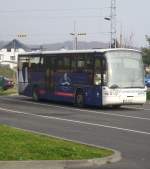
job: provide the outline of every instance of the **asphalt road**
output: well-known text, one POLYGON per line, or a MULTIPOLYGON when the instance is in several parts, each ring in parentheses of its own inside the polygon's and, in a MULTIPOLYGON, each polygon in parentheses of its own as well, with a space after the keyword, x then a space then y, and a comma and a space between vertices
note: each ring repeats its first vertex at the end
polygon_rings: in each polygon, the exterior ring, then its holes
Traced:
POLYGON ((112 164, 108 164, 100 168, 104 169, 150 169, 150 103, 143 106, 129 106, 123 107, 119 109, 100 109, 91 107, 91 108, 78 109, 70 105, 44 102, 36 103, 29 98, 18 96, 1 97, 0 98, 0 124, 6 124, 20 128, 31 130, 67 139, 82 142, 99 146, 107 147, 115 149, 122 153, 123 158, 120 162, 112 164))

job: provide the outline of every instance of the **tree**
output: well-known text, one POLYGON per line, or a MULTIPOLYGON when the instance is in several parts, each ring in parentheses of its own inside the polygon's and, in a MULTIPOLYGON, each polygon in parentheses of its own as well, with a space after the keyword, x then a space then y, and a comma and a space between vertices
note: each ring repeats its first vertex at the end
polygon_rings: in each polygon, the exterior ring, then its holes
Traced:
POLYGON ((146 40, 148 44, 148 47, 142 48, 143 56, 143 61, 145 65, 150 66, 150 36, 146 36, 146 40))

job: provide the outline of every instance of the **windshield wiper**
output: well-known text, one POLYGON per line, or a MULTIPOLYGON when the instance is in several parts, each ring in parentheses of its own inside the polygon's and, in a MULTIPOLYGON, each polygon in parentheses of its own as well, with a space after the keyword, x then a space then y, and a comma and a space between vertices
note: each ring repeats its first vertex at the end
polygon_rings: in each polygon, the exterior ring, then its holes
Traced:
POLYGON ((114 84, 110 86, 111 89, 115 89, 120 87, 119 86, 115 84, 114 84))

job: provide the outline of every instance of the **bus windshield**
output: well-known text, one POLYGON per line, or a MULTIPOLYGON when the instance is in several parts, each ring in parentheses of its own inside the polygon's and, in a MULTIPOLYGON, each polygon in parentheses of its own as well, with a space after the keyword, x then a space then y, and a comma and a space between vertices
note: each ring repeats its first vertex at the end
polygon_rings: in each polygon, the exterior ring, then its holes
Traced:
POLYGON ((139 88, 137 87, 143 88, 144 86, 144 71, 143 66, 142 57, 140 53, 135 51, 111 51, 106 53, 107 60, 108 64, 108 86, 111 88, 139 88))

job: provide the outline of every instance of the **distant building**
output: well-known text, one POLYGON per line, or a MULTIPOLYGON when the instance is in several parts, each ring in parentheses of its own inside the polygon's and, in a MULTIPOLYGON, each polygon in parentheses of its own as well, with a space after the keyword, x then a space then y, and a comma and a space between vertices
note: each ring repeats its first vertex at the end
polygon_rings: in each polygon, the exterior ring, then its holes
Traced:
POLYGON ((18 54, 23 53, 31 50, 30 49, 30 48, 25 45, 17 40, 15 39, 13 40, 7 44, 3 46, 0 50, 0 64, 3 65, 8 65, 11 69, 12 67, 12 69, 16 67, 17 65, 18 54))

